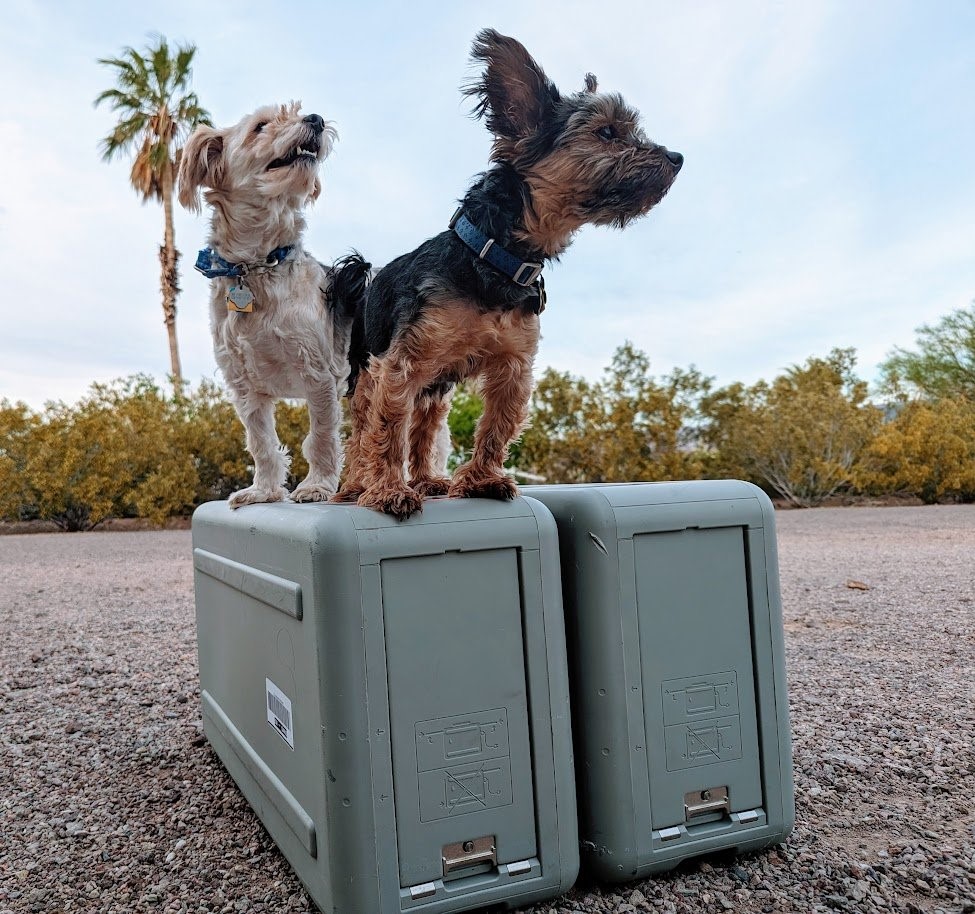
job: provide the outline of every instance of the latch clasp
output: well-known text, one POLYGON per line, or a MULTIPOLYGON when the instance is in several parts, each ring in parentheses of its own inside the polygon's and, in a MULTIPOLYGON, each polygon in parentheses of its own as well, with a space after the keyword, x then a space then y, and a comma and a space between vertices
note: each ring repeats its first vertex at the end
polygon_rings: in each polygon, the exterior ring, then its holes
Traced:
POLYGON ((497 866, 496 838, 493 834, 444 845, 442 849, 442 860, 444 877, 455 871, 479 865, 486 864, 497 866))
POLYGON ((731 814, 728 786, 716 786, 685 793, 684 798, 685 821, 689 822, 695 818, 716 813, 731 814))

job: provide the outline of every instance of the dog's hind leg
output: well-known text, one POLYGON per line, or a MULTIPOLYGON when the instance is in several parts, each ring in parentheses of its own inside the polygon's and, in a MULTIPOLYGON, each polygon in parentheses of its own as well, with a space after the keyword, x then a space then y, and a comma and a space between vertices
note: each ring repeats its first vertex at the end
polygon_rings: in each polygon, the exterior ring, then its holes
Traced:
POLYGON ((472 460, 456 469, 448 493, 453 497, 482 497, 506 500, 516 497, 519 492, 513 480, 503 472, 503 463, 507 456, 509 446, 526 424, 532 387, 532 361, 515 355, 489 367, 482 379, 481 390, 485 405, 484 411, 476 427, 472 460))
POLYGON ((407 454, 407 434, 414 404, 429 381, 422 376, 420 366, 398 351, 391 350, 381 359, 372 361, 368 369, 374 381, 367 420, 360 438, 360 464, 366 469, 361 478, 367 485, 356 503, 360 506, 382 511, 402 521, 422 509, 422 499, 405 481, 404 464, 407 454))
POLYGON ((441 496, 447 494, 450 480, 446 475, 446 465, 450 447, 449 429, 446 424, 453 389, 445 385, 437 385, 423 392, 414 406, 409 435, 410 486, 421 497, 441 496))
POLYGON ((306 396, 309 415, 309 432, 302 445, 302 451, 309 465, 308 475, 292 492, 291 499, 296 502, 316 502, 328 500, 336 491, 342 460, 342 449, 339 429, 341 422, 341 408, 334 382, 330 381, 311 391, 306 396))
POLYGON ((349 400, 349 408, 351 428, 346 444, 346 476, 339 491, 331 500, 336 503, 355 503, 366 487, 366 471, 360 445, 362 434, 367 422, 371 394, 373 387, 373 378, 369 371, 364 370, 359 373, 355 388, 349 400))
POLYGON ((254 461, 254 480, 251 486, 233 493, 229 499, 230 508, 237 508, 249 504, 281 501, 287 498, 288 492, 284 485, 290 463, 287 449, 281 445, 276 433, 274 421, 274 399, 267 397, 250 395, 235 399, 235 405, 246 432, 246 446, 254 461))

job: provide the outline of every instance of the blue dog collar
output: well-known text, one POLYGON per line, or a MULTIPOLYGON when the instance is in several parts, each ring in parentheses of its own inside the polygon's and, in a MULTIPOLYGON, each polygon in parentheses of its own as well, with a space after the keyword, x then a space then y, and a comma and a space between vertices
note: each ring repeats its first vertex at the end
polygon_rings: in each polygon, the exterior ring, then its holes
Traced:
POLYGON ((523 287, 531 286, 540 280, 544 264, 522 261, 497 244, 495 240, 486 235, 468 219, 460 206, 455 212, 451 219, 449 226, 464 243, 469 248, 481 259, 485 261, 507 276, 516 284, 523 287))
POLYGON ((286 259, 294 248, 294 245, 285 245, 272 250, 267 256, 264 262, 254 263, 230 263, 218 255, 210 246, 200 250, 194 268, 209 279, 221 277, 243 277, 253 270, 266 270, 274 267, 286 259))

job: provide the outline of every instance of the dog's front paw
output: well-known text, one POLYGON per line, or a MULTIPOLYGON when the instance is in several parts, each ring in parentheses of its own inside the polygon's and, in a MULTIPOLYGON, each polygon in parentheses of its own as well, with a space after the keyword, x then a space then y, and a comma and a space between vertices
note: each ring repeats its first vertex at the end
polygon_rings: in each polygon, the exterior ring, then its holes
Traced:
POLYGON ((335 490, 334 486, 324 482, 312 482, 305 480, 295 488, 290 497, 293 502, 302 503, 324 502, 332 498, 335 494, 335 490))
POLYGON ((410 487, 422 498, 434 497, 447 495, 450 485, 450 479, 447 477, 420 477, 410 481, 410 487))
POLYGON ((360 506, 383 512, 399 520, 404 520, 422 510, 422 498, 409 487, 405 485, 401 487, 390 487, 372 486, 366 489, 360 496, 357 503, 360 506))
POLYGON ((231 508, 236 509, 245 505, 263 503, 279 502, 287 499, 288 493, 286 487, 280 486, 269 489, 253 485, 233 493, 228 500, 231 508))
POLYGON ((513 479, 503 473, 464 465, 456 471, 449 487, 448 493, 451 497, 470 498, 486 498, 498 500, 511 500, 518 496, 518 488, 513 479))

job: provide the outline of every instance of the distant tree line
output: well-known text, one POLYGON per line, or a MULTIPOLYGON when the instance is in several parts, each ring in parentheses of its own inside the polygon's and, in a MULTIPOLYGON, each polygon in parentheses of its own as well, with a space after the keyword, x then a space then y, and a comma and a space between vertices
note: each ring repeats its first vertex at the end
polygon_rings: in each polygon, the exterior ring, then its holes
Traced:
MULTIPOLYGON (((711 478, 746 478, 794 506, 814 506, 834 495, 911 495, 927 503, 975 500, 975 305, 918 330, 915 350, 896 349, 884 364, 878 392, 871 398, 867 384, 855 375, 855 350, 839 349, 787 369, 772 381, 719 387, 693 367, 654 376, 647 356, 628 343, 619 348, 602 377, 594 381, 549 369, 541 376, 533 396, 530 426, 511 451, 510 468, 524 479, 576 483, 711 478)), ((42 410, 0 400, 0 520, 48 519, 67 530, 91 529, 110 517, 141 517, 155 523, 187 513, 204 501, 224 498, 250 481, 249 459, 235 412, 218 385, 208 382, 170 394, 142 375, 105 385, 95 384, 77 404, 50 403, 42 410)), ((482 403, 475 392, 463 387, 455 395, 450 417, 456 463, 470 450, 482 403)), ((299 447, 308 427, 303 403, 279 403, 276 427, 292 454, 292 485, 307 472, 299 447)))

